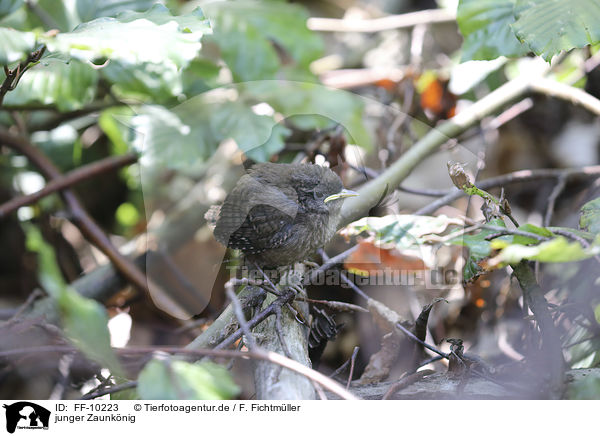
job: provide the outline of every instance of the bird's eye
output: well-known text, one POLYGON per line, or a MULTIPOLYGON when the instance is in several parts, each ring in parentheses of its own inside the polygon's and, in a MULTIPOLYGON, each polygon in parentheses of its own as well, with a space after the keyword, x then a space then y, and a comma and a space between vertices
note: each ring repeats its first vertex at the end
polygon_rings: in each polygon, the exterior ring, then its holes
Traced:
POLYGON ((326 196, 326 192, 318 187, 314 189, 314 198, 317 200, 324 200, 326 196))

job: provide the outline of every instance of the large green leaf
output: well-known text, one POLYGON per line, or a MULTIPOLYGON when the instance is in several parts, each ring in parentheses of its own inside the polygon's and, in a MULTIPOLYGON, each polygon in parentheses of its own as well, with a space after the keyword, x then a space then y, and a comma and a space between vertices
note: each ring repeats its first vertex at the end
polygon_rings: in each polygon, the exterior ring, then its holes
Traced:
POLYGON ((517 0, 515 10, 516 20, 512 27, 520 40, 527 43, 534 52, 548 61, 555 55, 562 51, 600 42, 600 2, 596 0, 517 0))
POLYGON ((155 5, 153 8, 143 13, 128 12, 120 14, 115 18, 99 18, 80 25, 71 32, 59 34, 54 37, 46 37, 45 41, 50 51, 58 51, 83 60, 94 61, 106 58, 133 65, 147 63, 163 65, 178 69, 185 66, 196 56, 201 46, 200 40, 205 33, 211 32, 207 21, 199 9, 185 16, 175 17, 162 5, 155 5))
POLYGON ((490 60, 501 56, 516 57, 529 53, 529 47, 520 43, 510 26, 515 21, 513 9, 516 0, 460 0, 457 11, 457 21, 464 40, 462 48, 462 61, 473 60, 490 60))
POLYGON ((216 138, 222 140, 230 138, 235 140, 239 148, 249 157, 258 161, 267 161, 274 154, 284 148, 284 137, 289 136, 291 132, 281 125, 277 125, 272 117, 256 114, 248 107, 238 102, 226 102, 213 112, 210 122, 216 138))
POLYGON ((491 264, 515 264, 524 259, 550 263, 567 262, 573 262, 589 258, 600 253, 600 245, 596 243, 585 249, 579 242, 569 242, 565 237, 559 236, 549 241, 543 242, 537 245, 528 245, 514 244, 498 239, 491 242, 492 248, 501 249, 500 253, 492 259, 491 264))
POLYGON ((18 86, 5 96, 4 105, 26 105, 32 103, 37 103, 47 105, 55 105, 60 111, 68 111, 78 109, 92 102, 95 98, 98 73, 89 65, 75 60, 68 63, 57 57, 51 56, 44 59, 24 74, 18 86))
POLYGON ((108 319, 105 309, 96 301, 82 297, 65 283, 56 260, 55 253, 51 246, 46 243, 37 227, 30 225, 25 227, 27 238, 27 249, 38 254, 39 280, 42 285, 56 303, 60 311, 60 318, 64 327, 66 336, 89 358, 108 368, 116 375, 122 375, 123 372, 119 362, 110 345, 110 336, 107 326, 108 319))
POLYGON ((113 374, 118 375, 124 374, 119 362, 111 347, 110 336, 107 326, 108 318, 105 308, 96 301, 81 296, 74 290, 67 288, 59 300, 59 306, 61 310, 61 319, 67 337, 73 342, 75 346, 89 358, 110 369, 113 374))
POLYGON ((76 0, 75 4, 75 8, 81 22, 91 21, 96 18, 114 16, 119 13, 127 11, 145 11, 158 1, 154 0, 104 0, 100 1, 96 0, 76 0))
POLYGON ((329 127, 336 123, 342 125, 348 133, 351 142, 367 149, 371 148, 371 139, 363 121, 363 112, 364 102, 360 96, 343 90, 334 89, 313 83, 289 81, 265 81, 247 82, 243 88, 244 92, 262 102, 266 102, 298 128, 306 130, 329 127))
POLYGON ((137 388, 140 398, 146 400, 222 400, 234 398, 240 391, 239 387, 234 383, 226 369, 211 362, 190 363, 173 359, 154 359, 147 364, 139 375, 137 388))
POLYGON ((233 101, 214 98, 212 93, 195 97, 171 109, 156 105, 146 105, 141 107, 133 117, 116 117, 116 123, 111 123, 103 116, 101 125, 113 130, 116 125, 123 131, 128 131, 130 135, 123 135, 143 156, 141 162, 148 167, 166 167, 183 171, 191 171, 210 157, 221 142, 227 139, 233 139, 248 156, 259 161, 265 161, 284 147, 284 137, 289 135, 289 130, 279 124, 270 116, 256 114, 251 107, 239 100, 233 101))
POLYGON ((4 28, 0 27, 0 65, 6 65, 18 61, 24 60, 28 53, 34 50, 36 39, 35 33, 30 32, 23 32, 8 28, 4 28))
POLYGON ((24 0, 0 0, 0 19, 10 14, 20 7, 23 4, 24 0))
POLYGON ((207 15, 214 24, 215 35, 211 39, 219 46, 223 58, 232 72, 235 80, 242 81, 273 78, 279 70, 282 63, 273 42, 283 49, 291 62, 301 69, 307 70, 310 63, 322 54, 322 41, 318 35, 308 30, 306 23, 308 15, 304 8, 297 4, 273 2, 238 1, 232 2, 223 1, 210 3, 203 6, 207 15))
POLYGON ((181 71, 168 65, 144 63, 133 66, 127 63, 120 61, 111 61, 105 68, 100 69, 100 74, 106 79, 113 84, 113 92, 118 96, 124 99, 129 99, 133 98, 142 101, 151 101, 158 104, 167 102, 182 93, 183 88, 181 71))

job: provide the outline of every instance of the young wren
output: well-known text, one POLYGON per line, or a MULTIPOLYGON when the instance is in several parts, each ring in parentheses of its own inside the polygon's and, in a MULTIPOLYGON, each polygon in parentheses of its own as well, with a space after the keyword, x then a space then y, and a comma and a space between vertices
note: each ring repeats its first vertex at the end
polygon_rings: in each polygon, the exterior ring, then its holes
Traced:
POLYGON ((207 220, 214 225, 214 233, 216 240, 228 247, 241 250, 248 261, 253 262, 262 267, 273 267, 289 265, 304 260, 315 251, 327 243, 336 232, 343 199, 358 194, 343 188, 341 179, 330 169, 312 164, 291 164, 261 163, 255 165, 241 178, 220 207, 213 207, 206 215, 207 220))

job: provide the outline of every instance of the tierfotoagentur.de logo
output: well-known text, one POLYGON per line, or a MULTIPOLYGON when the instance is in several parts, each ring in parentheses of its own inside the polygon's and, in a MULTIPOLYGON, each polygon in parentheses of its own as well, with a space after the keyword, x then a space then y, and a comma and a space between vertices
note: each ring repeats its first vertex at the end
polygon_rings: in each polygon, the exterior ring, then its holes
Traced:
POLYGON ((8 405, 2 405, 5 409, 6 423, 6 429, 10 434, 14 433, 17 429, 21 430, 48 429, 51 412, 45 408, 34 403, 25 401, 21 401, 8 405))

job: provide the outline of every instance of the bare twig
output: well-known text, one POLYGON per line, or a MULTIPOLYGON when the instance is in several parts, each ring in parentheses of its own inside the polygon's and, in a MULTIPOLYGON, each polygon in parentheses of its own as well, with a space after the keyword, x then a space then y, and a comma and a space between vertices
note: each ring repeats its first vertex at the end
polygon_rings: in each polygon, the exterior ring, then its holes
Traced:
MULTIPOLYGON (((313 274, 317 271, 323 270, 324 271, 330 267, 340 262, 353 252, 358 249, 358 245, 355 246, 338 255, 333 258, 329 258, 322 249, 320 253, 326 263, 316 270, 312 272, 311 277, 311 281, 315 280, 317 276, 313 274)), ((363 292, 359 287, 350 280, 349 280, 344 272, 340 271, 340 276, 341 280, 347 284, 359 295, 368 301, 371 298, 363 292)))
POLYGON ((250 350, 255 349, 257 346, 256 342, 252 333, 245 318, 241 304, 235 293, 232 289, 227 289, 226 293, 228 297, 231 301, 236 317, 241 328, 246 338, 246 342, 250 350))
POLYGON ((503 235, 514 235, 521 236, 537 240, 537 241, 542 242, 549 241, 551 238, 528 232, 523 231, 516 229, 509 229, 499 226, 485 224, 480 227, 486 229, 495 231, 498 233, 487 236, 486 239, 490 240, 503 235))
MULTIPOLYGON (((232 350, 224 350, 202 349, 192 350, 184 348, 174 347, 130 347, 126 348, 114 348, 119 355, 138 354, 146 354, 160 351, 173 354, 179 354, 191 356, 205 356, 225 358, 247 358, 267 361, 278 365, 305 376, 310 380, 314 381, 340 397, 347 400, 358 400, 359 398, 349 392, 342 386, 330 378, 318 372, 284 356, 271 351, 266 351, 260 348, 244 352, 232 350)), ((78 351, 73 346, 40 346, 0 351, 0 357, 7 357, 25 354, 56 353, 64 353, 78 351)))
POLYGON ((409 386, 420 380, 425 376, 433 374, 435 372, 432 370, 424 370, 412 374, 408 374, 392 385, 387 392, 383 395, 382 400, 387 400, 391 399, 396 392, 409 386))
POLYGON ((349 303, 342 302, 338 301, 324 300, 318 300, 307 298, 301 297, 297 297, 296 300, 305 301, 309 303, 316 304, 324 305, 334 310, 341 311, 355 311, 364 312, 368 313, 368 310, 360 306, 349 303))
POLYGON ((87 165, 83 166, 49 181, 44 188, 34 193, 14 198, 0 206, 0 219, 21 207, 32 204, 45 197, 55 192, 74 185, 80 182, 94 177, 100 174, 114 170, 133 163, 137 161, 137 156, 133 154, 128 154, 121 156, 112 156, 87 165))
POLYGON ((330 378, 334 378, 335 377, 344 371, 349 365, 352 360, 355 359, 357 354, 359 350, 359 346, 355 346, 353 350, 353 352, 350 358, 345 361, 342 365, 332 372, 329 376, 330 378))
POLYGON ((350 361, 350 367, 347 381, 346 385, 346 389, 349 389, 350 385, 351 382, 353 377, 356 358, 358 353, 359 347, 354 347, 354 348, 350 361))
MULTIPOLYGON (((85 210, 73 192, 69 189, 62 190, 62 196, 70 212, 71 219, 84 235, 88 239, 104 253, 121 273, 133 284, 138 288, 147 292, 148 288, 146 277, 133 262, 121 254, 108 237, 85 210)), ((38 168, 45 177, 50 180, 60 178, 62 175, 58 169, 48 158, 45 154, 25 138, 12 135, 4 129, 0 129, 0 143, 26 156, 31 163, 38 168)))
MULTIPOLYGON (((567 180, 591 178, 600 178, 600 165, 576 168, 562 169, 544 169, 522 170, 491 178, 477 182, 478 187, 485 190, 504 185, 529 182, 545 179, 554 179, 564 176, 567 180)), ((450 203, 466 195, 462 190, 457 189, 453 189, 450 193, 415 212, 416 215, 430 215, 441 207, 450 203)))
POLYGON ((545 355, 541 356, 543 362, 547 363, 547 368, 549 379, 549 395, 553 398, 558 398, 562 393, 564 378, 565 364, 559 332, 555 325, 548 308, 548 304, 545 298, 542 290, 536 281, 534 272, 529 263, 524 260, 515 265, 511 265, 515 275, 522 289, 524 301, 532 311, 539 326, 542 338, 542 351, 545 355))
POLYGON ((441 9, 430 9, 398 15, 390 15, 385 17, 370 19, 344 19, 322 18, 313 17, 308 19, 307 26, 310 30, 316 31, 333 32, 364 32, 369 33, 411 27, 421 24, 437 23, 454 21, 457 17, 447 10, 441 9))
POLYGON ((97 398, 114 393, 120 392, 128 389, 132 389, 137 387, 137 381, 130 381, 123 383, 104 388, 105 389, 95 389, 83 395, 80 399, 83 400, 89 400, 97 398))
MULTIPOLYGON (((247 324, 249 329, 251 329, 272 315, 275 315, 277 311, 277 307, 281 308, 284 305, 292 301, 296 294, 291 290, 287 290, 279 297, 263 310, 253 317, 247 324)), ((232 334, 216 346, 214 350, 225 349, 230 346, 241 337, 243 333, 243 329, 239 329, 234 333, 232 334)))
POLYGON ((538 80, 532 81, 531 86, 533 91, 557 98, 569 101, 573 104, 581 106, 598 116, 600 116, 600 100, 590 94, 579 88, 547 78, 539 78, 538 80))
POLYGON ((31 64, 38 62, 47 48, 43 45, 41 48, 28 54, 27 58, 21 62, 12 70, 5 66, 4 69, 6 76, 3 82, 0 86, 0 106, 2 106, 3 99, 7 92, 13 90, 17 85, 23 74, 30 68, 31 64))
POLYGON ((550 225, 555 206, 556 201, 558 197, 564 189, 566 185, 566 177, 564 174, 558 177, 556 184, 548 198, 547 209, 544 218, 543 222, 543 226, 546 227, 550 225))

